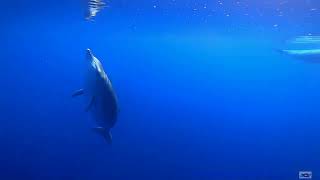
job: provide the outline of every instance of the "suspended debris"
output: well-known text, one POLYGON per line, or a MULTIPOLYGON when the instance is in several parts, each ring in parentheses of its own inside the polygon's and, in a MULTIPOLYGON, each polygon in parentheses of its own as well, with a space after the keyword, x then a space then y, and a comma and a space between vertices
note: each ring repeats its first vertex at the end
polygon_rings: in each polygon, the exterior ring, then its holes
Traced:
POLYGON ((106 7, 106 3, 101 0, 88 0, 88 11, 86 16, 86 20, 91 21, 89 20, 93 20, 93 19, 97 14, 99 12, 106 7))

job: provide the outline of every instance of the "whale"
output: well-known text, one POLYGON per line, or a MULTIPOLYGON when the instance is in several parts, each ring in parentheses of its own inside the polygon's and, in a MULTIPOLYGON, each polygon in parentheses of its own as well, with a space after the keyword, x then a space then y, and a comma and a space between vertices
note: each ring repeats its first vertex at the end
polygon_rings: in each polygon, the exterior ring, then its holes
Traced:
POLYGON ((110 80, 102 65, 101 61, 95 57, 90 49, 86 49, 85 71, 84 87, 78 90, 73 93, 72 97, 83 96, 85 97, 87 103, 85 111, 90 113, 95 122, 97 126, 92 129, 103 137, 108 143, 112 143, 112 137, 111 130, 117 122, 118 114, 119 110, 117 97, 110 80))
POLYGON ((304 49, 300 50, 276 50, 280 53, 283 54, 299 59, 304 60, 308 62, 319 62, 320 64, 320 49, 309 49, 305 50, 304 49))

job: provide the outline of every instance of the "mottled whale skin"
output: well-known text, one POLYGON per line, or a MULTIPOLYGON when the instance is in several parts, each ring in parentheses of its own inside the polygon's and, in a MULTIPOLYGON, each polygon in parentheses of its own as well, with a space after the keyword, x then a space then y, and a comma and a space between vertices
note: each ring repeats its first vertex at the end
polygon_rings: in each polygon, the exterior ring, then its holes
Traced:
POLYGON ((298 59, 304 60, 310 62, 319 62, 320 64, 320 49, 312 49, 308 50, 280 50, 278 51, 282 54, 288 55, 294 57, 298 59))
POLYGON ((94 130, 104 137, 107 142, 110 143, 112 142, 112 136, 110 131, 114 126, 117 120, 118 112, 118 101, 110 80, 105 72, 101 62, 95 57, 90 49, 86 49, 86 65, 85 84, 84 88, 77 91, 73 94, 74 98, 75 96, 84 95, 88 102, 86 109, 86 111, 91 113, 93 118, 96 122, 97 126, 94 130))

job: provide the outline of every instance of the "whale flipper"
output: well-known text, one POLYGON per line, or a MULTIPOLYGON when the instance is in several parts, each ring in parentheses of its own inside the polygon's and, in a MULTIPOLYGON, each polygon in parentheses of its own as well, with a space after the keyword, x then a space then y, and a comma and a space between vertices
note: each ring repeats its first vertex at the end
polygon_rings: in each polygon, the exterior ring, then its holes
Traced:
POLYGON ((112 135, 110 131, 103 134, 105 135, 103 135, 104 139, 108 142, 106 143, 112 144, 112 135))
POLYGON ((90 101, 88 105, 85 110, 87 112, 90 110, 93 105, 95 101, 95 97, 93 96, 90 101))
POLYGON ((84 94, 84 90, 82 89, 80 89, 76 91, 72 94, 72 97, 76 97, 84 94))
POLYGON ((93 128, 94 131, 103 136, 107 143, 111 144, 112 142, 112 135, 110 131, 107 131, 107 129, 102 127, 97 127, 93 128))

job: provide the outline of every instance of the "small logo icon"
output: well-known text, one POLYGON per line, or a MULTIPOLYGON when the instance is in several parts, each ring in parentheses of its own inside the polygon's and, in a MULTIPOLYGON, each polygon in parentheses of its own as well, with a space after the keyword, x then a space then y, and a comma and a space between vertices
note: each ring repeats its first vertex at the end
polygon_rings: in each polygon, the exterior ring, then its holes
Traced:
POLYGON ((299 179, 312 179, 312 171, 299 171, 299 179))

